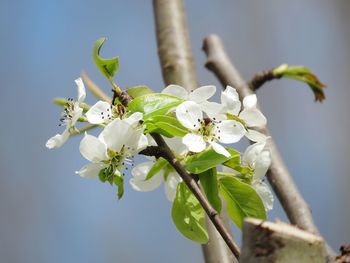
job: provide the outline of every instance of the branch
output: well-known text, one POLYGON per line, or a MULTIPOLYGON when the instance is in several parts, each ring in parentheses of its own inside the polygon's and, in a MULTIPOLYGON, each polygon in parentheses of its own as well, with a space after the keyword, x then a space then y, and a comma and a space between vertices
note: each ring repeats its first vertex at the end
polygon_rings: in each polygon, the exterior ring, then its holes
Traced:
POLYGON ((272 71, 273 70, 267 70, 259 72, 248 82, 248 84, 249 88, 253 91, 255 91, 258 89, 267 82, 272 80, 281 78, 281 76, 275 76, 272 71))
POLYGON ((111 98, 102 91, 88 76, 84 71, 82 73, 81 71, 81 76, 88 89, 90 90, 92 94, 103 101, 105 101, 111 103, 111 98))
POLYGON ((284 262, 297 262, 301 263, 314 262, 325 262, 327 257, 324 244, 324 240, 318 236, 302 230, 294 226, 281 222, 274 223, 251 218, 245 219, 243 230, 243 245, 242 254, 240 260, 241 263, 258 263, 267 262, 271 263, 284 262))
MULTIPOLYGON (((154 13, 155 19, 157 40, 158 52, 164 81, 166 85, 173 84, 181 85, 189 91, 196 89, 198 84, 191 48, 187 26, 186 16, 182 0, 153 0, 154 13)), ((209 240, 208 244, 202 245, 205 261, 209 263, 217 262, 219 258, 221 262, 236 262, 237 260, 227 247, 223 245, 224 241, 209 219, 207 221, 209 240)), ((224 220, 226 228, 230 229, 229 221, 224 220)), ((223 218, 226 218, 224 209, 222 209, 223 218)))
MULTIPOLYGON (((314 222, 308 205, 301 195, 290 174, 281 156, 273 139, 269 139, 268 147, 269 147, 271 153, 272 163, 267 173, 267 177, 271 185, 284 209, 291 223, 296 225, 302 229, 319 235, 320 234, 314 222)), ((204 39, 203 49, 207 55, 207 61, 205 66, 215 74, 225 88, 227 85, 231 85, 236 88, 241 99, 253 93, 247 84, 242 78, 235 67, 230 61, 225 51, 222 43, 219 37, 215 35, 210 35, 204 39)), ((262 132, 270 136, 269 131, 265 128, 262 132)), ((334 252, 329 248, 328 255, 333 256, 334 252)))
POLYGON ((187 23, 183 4, 182 0, 154 0, 153 2, 156 26, 156 30, 158 49, 158 53, 162 70, 164 82, 168 85, 171 84, 178 84, 189 90, 197 89, 197 83, 198 83, 195 70, 187 28, 187 23))
POLYGON ((184 169, 162 137, 158 134, 152 134, 152 136, 156 142, 158 146, 159 150, 157 154, 167 160, 171 165, 177 172, 186 184, 187 186, 196 197, 212 222, 229 248, 236 257, 238 258, 240 254, 239 248, 235 243, 229 231, 226 229, 217 212, 210 204, 204 195, 201 191, 195 179, 184 169))

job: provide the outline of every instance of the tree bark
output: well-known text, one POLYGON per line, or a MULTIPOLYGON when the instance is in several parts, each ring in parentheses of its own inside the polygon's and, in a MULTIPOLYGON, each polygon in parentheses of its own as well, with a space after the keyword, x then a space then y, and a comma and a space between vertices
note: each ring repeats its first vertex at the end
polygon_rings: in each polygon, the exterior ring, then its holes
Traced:
POLYGON ((302 230, 298 228, 282 222, 264 222, 260 220, 250 218, 245 220, 243 230, 243 247, 240 259, 240 263, 292 263, 296 262, 301 263, 308 263, 312 262, 319 263, 323 263, 327 261, 327 256, 323 239, 318 236, 302 230))
MULTIPOLYGON (((155 18, 157 38, 158 52, 164 81, 166 85, 173 84, 177 84, 182 86, 188 90, 195 90, 198 86, 198 82, 193 59, 189 37, 185 12, 182 0, 154 0, 153 3, 155 18)), ((237 261, 210 220, 207 220, 209 239, 208 244, 202 246, 204 257, 206 263, 216 263, 237 262, 237 261)), ((230 225, 228 220, 224 220, 226 229, 230 230, 230 225)))
MULTIPOLYGON (((284 209, 291 223, 296 225, 300 228, 315 234, 320 235, 320 233, 314 222, 310 209, 308 205, 300 193, 281 156, 273 139, 271 137, 268 141, 268 146, 270 150, 272 161, 272 163, 267 173, 268 180, 284 209)), ((214 73, 220 81, 224 88, 228 85, 235 87, 241 99, 248 95, 253 94, 253 92, 246 83, 230 60, 219 37, 215 35, 210 35, 204 39, 203 49, 207 55, 206 67, 214 73)), ((328 250, 329 260, 332 261, 335 255, 334 251, 327 245, 328 250)), ((269 129, 265 128, 260 131, 270 136, 269 129)))

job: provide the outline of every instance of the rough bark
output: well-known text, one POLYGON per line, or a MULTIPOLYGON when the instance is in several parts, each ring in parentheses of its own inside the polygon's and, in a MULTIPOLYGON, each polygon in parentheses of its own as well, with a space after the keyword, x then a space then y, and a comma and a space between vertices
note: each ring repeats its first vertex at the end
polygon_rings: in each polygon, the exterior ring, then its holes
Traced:
MULTIPOLYGON (((182 86, 188 90, 193 90, 198 87, 198 83, 190 44, 186 18, 183 2, 182 0, 154 0, 153 3, 155 17, 157 38, 158 52, 164 81, 166 85, 173 84, 177 84, 182 86)), ((205 262, 210 263, 218 263, 235 262, 236 260, 234 256, 226 245, 224 240, 211 222, 207 220, 209 239, 208 244, 202 246, 205 262)), ((230 230, 230 225, 228 220, 224 220, 226 229, 230 230)))
POLYGON ((312 262, 319 263, 323 263, 327 261, 327 257, 323 239, 318 236, 302 230, 298 228, 282 222, 264 222, 260 220, 250 218, 245 220, 243 230, 243 247, 240 259, 240 263, 308 263, 312 262))

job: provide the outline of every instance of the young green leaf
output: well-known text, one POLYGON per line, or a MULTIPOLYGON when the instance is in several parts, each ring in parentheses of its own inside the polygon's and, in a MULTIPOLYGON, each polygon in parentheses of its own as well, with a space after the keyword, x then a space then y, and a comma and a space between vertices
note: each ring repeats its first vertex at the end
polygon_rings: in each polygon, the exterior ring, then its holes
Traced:
POLYGON ((117 195, 119 200, 122 198, 124 191, 124 179, 123 175, 119 174, 115 174, 114 177, 114 182, 117 187, 118 187, 118 191, 117 195))
POLYGON ((173 136, 177 136, 182 137, 188 133, 188 131, 175 117, 162 115, 157 115, 148 119, 147 122, 152 123, 154 126, 159 128, 164 131, 173 136))
POLYGON ((104 183, 107 182, 109 182, 112 186, 113 184, 114 183, 118 188, 118 199, 121 199, 123 195, 124 191, 124 177, 120 174, 115 173, 115 171, 109 167, 106 168, 102 169, 101 169, 98 176, 99 176, 100 181, 104 183))
POLYGON ((102 37, 97 40, 94 45, 93 54, 93 58, 96 65, 105 77, 110 80, 114 77, 119 68, 119 58, 117 57, 110 58, 106 59, 105 58, 101 58, 99 54, 102 46, 107 39, 108 38, 102 37))
POLYGON ((177 97, 165 94, 153 93, 151 94, 147 94, 136 98, 131 101, 128 105, 128 109, 132 112, 141 112, 144 114, 144 118, 145 122, 148 118, 158 115, 162 115, 166 114, 171 110, 184 101, 177 97))
POLYGON ((134 87, 128 88, 126 91, 128 94, 134 98, 135 98, 148 94, 154 93, 155 92, 148 87, 146 86, 136 86, 134 87))
POLYGON ((144 133, 158 133, 166 137, 171 138, 173 137, 173 135, 169 133, 168 132, 161 129, 153 123, 148 122, 144 123, 146 124, 146 130, 145 128, 144 133))
POLYGON ((230 217, 237 227, 242 228, 244 217, 252 217, 261 219, 266 220, 266 212, 262 201, 260 197, 253 188, 249 185, 240 181, 233 177, 223 177, 219 179, 220 191, 225 200, 227 204, 227 210, 230 217))
POLYGON ((195 154, 186 159, 185 168, 190 172, 196 174, 198 174, 215 167, 233 158, 237 158, 238 155, 239 157, 239 152, 236 151, 231 149, 227 149, 231 155, 230 157, 227 157, 214 151, 213 149, 208 149, 208 150, 195 154))
POLYGON ((157 160, 151 168, 146 176, 145 180, 149 180, 150 179, 167 165, 169 163, 163 158, 161 157, 157 159, 157 160))
POLYGON ((200 183, 203 188, 203 189, 208 200, 215 210, 219 213, 221 212, 222 205, 221 200, 219 196, 218 184, 217 177, 216 168, 212 168, 198 175, 199 177, 200 183))
POLYGON ((175 225, 180 232, 186 237, 193 241, 203 244, 208 242, 208 234, 206 228, 205 217, 205 213, 202 207, 197 199, 187 187, 184 182, 178 183, 176 194, 173 205, 172 210, 172 218, 175 225))
POLYGON ((315 97, 315 101, 319 101, 321 102, 325 99, 325 95, 323 89, 327 86, 321 82, 317 77, 309 68, 302 66, 290 66, 286 64, 284 64, 272 70, 273 75, 277 77, 284 77, 293 79, 301 81, 309 85, 313 92, 315 97))

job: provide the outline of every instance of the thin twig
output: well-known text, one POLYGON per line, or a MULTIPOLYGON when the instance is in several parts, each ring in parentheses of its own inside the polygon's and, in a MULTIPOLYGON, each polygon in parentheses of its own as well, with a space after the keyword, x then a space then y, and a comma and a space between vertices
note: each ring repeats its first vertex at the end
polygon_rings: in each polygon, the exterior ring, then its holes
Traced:
POLYGON ((152 134, 152 136, 156 142, 159 148, 159 155, 168 161, 171 166, 175 169, 191 191, 196 197, 212 222, 215 226, 217 230, 225 241, 227 245, 235 256, 238 258, 240 254, 239 248, 234 241, 229 231, 225 227, 222 221, 219 216, 218 212, 212 207, 200 189, 200 188, 196 181, 183 167, 177 159, 162 137, 158 134, 152 134))
MULTIPOLYGON (((173 84, 181 85, 189 91, 196 89, 198 85, 197 77, 193 58, 191 48, 187 26, 186 15, 184 8, 183 0, 153 0, 154 13, 155 19, 157 38, 158 52, 164 81, 166 85, 173 84)), ((213 224, 207 219, 208 232, 209 236, 209 242, 202 246, 205 262, 210 263, 218 262, 219 258, 221 263, 232 262, 237 262, 237 260, 228 248, 213 224)), ((226 211, 222 208, 221 216, 226 229, 230 229, 230 225, 226 211)))
POLYGON ((277 76, 273 74, 272 70, 265 70, 255 74, 253 77, 248 83, 249 88, 253 91, 255 91, 258 89, 267 82, 272 80, 281 78, 281 76, 277 76))
POLYGON ((88 89, 90 90, 92 94, 96 96, 98 98, 104 101, 111 103, 112 99, 101 90, 88 76, 84 71, 82 73, 81 71, 81 76, 88 89))
MULTIPOLYGON (((269 139, 268 147, 271 153, 272 163, 267 173, 267 177, 271 185, 283 207, 291 223, 296 225, 302 229, 320 235, 319 231, 314 223, 311 212, 308 205, 301 195, 284 162, 273 139, 269 139)), ((206 67, 214 73, 220 81, 224 87, 230 85, 236 88, 241 99, 253 93, 247 84, 240 75, 237 70, 228 58, 222 43, 219 37, 215 35, 210 35, 204 39, 203 49, 207 55, 206 67)), ((332 249, 328 248, 329 257, 333 257, 334 253, 332 249)), ((269 132, 266 128, 261 131, 270 136, 269 132)))

